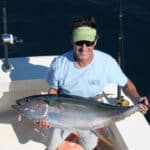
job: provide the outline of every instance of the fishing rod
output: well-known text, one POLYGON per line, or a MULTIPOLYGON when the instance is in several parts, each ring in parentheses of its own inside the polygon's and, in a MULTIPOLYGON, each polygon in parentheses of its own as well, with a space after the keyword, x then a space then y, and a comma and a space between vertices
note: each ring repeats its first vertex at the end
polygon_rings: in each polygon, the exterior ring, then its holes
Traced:
MULTIPOLYGON (((123 0, 120 0, 120 2, 119 6, 120 4, 119 9, 120 9, 119 12, 119 29, 120 27, 119 32, 119 38, 117 39, 119 39, 118 54, 118 62, 120 66, 122 69, 123 71, 124 69, 123 57, 124 55, 124 39, 123 35, 124 37, 123 32, 123 0)), ((117 88, 117 99, 120 99, 122 97, 121 94, 121 88, 119 85, 117 88)))
POLYGON ((10 44, 19 43, 23 43, 23 41, 24 40, 20 39, 12 34, 8 34, 7 27, 7 17, 6 4, 6 0, 2 0, 2 15, 3 29, 3 33, 1 37, 2 42, 4 49, 4 61, 2 67, 3 71, 6 72, 10 71, 11 70, 11 66, 8 61, 8 45, 10 44))
MULTIPOLYGON (((118 40, 119 38, 118 54, 118 62, 123 71, 124 71, 124 41, 123 26, 123 0, 120 0, 119 3, 119 35, 118 40)), ((128 103, 125 99, 124 101, 122 94, 121 96, 121 88, 122 90, 121 86, 118 86, 117 89, 117 97, 118 103, 126 103, 126 101, 128 105, 128 103)))
POLYGON ((4 62, 2 68, 5 72, 8 72, 11 68, 11 66, 8 61, 8 43, 12 41, 12 36, 8 34, 7 33, 7 20, 6 5, 6 0, 3 0, 2 3, 2 12, 3 26, 3 28, 2 41, 4 48, 4 55, 5 57, 4 62))

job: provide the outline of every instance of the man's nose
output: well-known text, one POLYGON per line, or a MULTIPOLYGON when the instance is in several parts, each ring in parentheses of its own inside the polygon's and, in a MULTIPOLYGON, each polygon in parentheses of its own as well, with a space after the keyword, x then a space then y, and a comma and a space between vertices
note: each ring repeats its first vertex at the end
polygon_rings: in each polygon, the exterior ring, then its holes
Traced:
POLYGON ((86 44, 84 43, 83 42, 82 49, 84 50, 88 49, 87 48, 86 44))

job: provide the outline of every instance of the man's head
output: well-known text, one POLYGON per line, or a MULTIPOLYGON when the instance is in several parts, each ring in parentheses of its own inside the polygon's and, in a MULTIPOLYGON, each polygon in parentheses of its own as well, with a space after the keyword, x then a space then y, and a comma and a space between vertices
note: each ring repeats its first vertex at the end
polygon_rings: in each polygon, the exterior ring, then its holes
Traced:
POLYGON ((76 18, 73 22, 72 27, 72 37, 73 43, 80 41, 89 41, 91 42, 95 41, 96 37, 97 39, 96 23, 95 19, 92 17, 82 17, 77 19, 76 18))
POLYGON ((97 37, 96 23, 94 18, 92 17, 82 17, 77 19, 76 18, 73 22, 72 27, 72 43, 73 41, 76 57, 80 60, 84 60, 88 59, 88 58, 93 56, 93 50, 96 44, 98 35, 97 37))

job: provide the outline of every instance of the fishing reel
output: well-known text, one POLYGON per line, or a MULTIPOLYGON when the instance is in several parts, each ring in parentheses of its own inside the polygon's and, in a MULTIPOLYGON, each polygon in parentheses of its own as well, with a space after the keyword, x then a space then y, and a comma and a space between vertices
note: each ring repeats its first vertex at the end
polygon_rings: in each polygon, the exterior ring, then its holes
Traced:
POLYGON ((117 105, 120 106, 129 106, 129 101, 123 98, 125 97, 121 96, 118 100, 117 98, 117 105))
POLYGON ((3 34, 2 34, 1 38, 2 44, 6 45, 11 44, 11 45, 17 43, 23 43, 23 40, 22 39, 17 37, 12 34, 5 33, 3 34))
POLYGON ((12 67, 11 66, 8 61, 8 45, 12 44, 10 45, 17 43, 23 43, 23 40, 18 38, 19 37, 17 37, 11 34, 5 33, 3 35, 2 33, 1 40, 2 44, 4 45, 4 49, 5 53, 3 54, 5 54, 4 58, 5 56, 4 62, 2 66, 2 70, 5 72, 6 72, 10 71, 12 67))

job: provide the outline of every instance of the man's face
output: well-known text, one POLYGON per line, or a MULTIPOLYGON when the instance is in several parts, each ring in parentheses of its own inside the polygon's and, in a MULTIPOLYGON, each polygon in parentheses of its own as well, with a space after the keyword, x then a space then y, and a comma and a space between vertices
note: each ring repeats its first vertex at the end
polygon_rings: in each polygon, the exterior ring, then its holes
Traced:
POLYGON ((81 41, 74 43, 74 47, 75 53, 76 58, 81 61, 85 61, 92 57, 93 55, 93 50, 96 44, 97 40, 96 40, 93 42, 85 41, 81 41))

